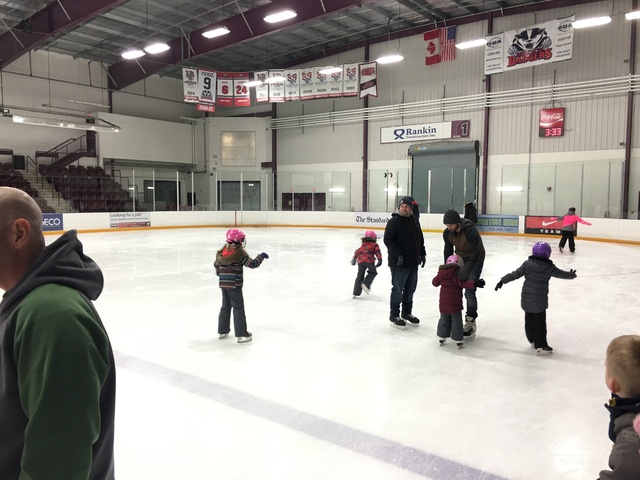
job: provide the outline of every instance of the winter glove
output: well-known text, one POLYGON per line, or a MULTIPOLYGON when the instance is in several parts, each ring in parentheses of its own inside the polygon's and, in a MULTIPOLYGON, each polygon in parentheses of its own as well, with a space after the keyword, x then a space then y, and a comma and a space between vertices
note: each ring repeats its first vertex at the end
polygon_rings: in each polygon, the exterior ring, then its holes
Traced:
POLYGON ((496 291, 497 291, 502 288, 503 284, 503 282, 501 281, 496 285, 495 290, 496 291))
POLYGON ((382 264, 382 259, 380 259, 376 262, 375 266, 377 267, 380 267, 382 264))
POLYGON ((466 268, 462 267, 458 273, 458 278, 463 282, 468 280, 470 275, 470 270, 466 268))
POLYGON ((570 272, 571 273, 573 274, 573 278, 576 278, 577 274, 576 275, 576 271, 575 269, 571 269, 570 272))
POLYGON ((480 279, 474 282, 475 286, 475 288, 484 288, 484 287, 486 283, 483 279, 480 279))
POLYGON ((353 265, 356 265, 356 257, 353 257, 350 262, 352 266, 353 265))
POLYGON ((401 255, 397 257, 397 266, 400 267, 402 266, 404 262, 404 258, 403 255, 401 255))
POLYGON ((258 255, 264 259, 268 259, 269 257, 269 255, 267 253, 263 252, 258 255))
POLYGON ((421 268, 425 268, 424 267, 426 263, 426 256, 421 256, 420 260, 420 264, 421 268))

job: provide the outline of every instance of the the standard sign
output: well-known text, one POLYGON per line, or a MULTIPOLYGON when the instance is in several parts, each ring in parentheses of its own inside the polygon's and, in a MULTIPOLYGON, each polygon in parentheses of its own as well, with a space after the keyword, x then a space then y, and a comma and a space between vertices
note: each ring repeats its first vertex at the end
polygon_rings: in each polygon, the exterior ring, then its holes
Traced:
POLYGON ((416 142, 441 139, 464 138, 468 138, 470 131, 470 120, 458 120, 460 121, 398 126, 400 127, 381 127, 381 143, 416 142))

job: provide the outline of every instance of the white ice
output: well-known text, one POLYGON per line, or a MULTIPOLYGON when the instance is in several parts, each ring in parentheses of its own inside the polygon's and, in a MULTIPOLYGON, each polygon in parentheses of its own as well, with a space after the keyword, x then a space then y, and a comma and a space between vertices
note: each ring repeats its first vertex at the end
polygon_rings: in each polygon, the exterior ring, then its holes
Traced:
POLYGON ((427 266, 420 270, 413 313, 421 319, 421 326, 398 330, 388 325, 390 280, 385 248, 378 231, 384 262, 368 296, 351 299, 356 270, 349 262, 363 232, 343 229, 246 228, 248 253, 253 256, 265 250, 270 256, 258 270, 245 269, 245 306, 253 343, 237 344, 232 337, 218 340, 217 319, 221 298, 212 264, 215 251, 223 245, 225 228, 79 234, 87 252, 103 269, 106 289, 96 304, 109 333, 118 365, 116 448, 117 480, 302 479, 308 480, 411 479, 445 479, 594 480, 606 466, 612 442, 607 438, 608 414, 603 405, 610 395, 604 384, 604 352, 609 341, 620 334, 638 334, 639 315, 636 291, 640 280, 640 247, 578 240, 576 254, 558 253, 556 237, 483 236, 487 254, 483 275, 488 286, 479 292, 478 336, 459 351, 452 343, 439 348, 435 333, 438 317, 438 290, 430 283, 444 257, 441 233, 426 233, 427 266), (538 357, 526 341, 519 302, 522 279, 493 291, 501 276, 520 266, 537 240, 549 240, 555 249, 551 258, 561 269, 577 269, 576 280, 551 279, 548 336, 554 355, 538 357))

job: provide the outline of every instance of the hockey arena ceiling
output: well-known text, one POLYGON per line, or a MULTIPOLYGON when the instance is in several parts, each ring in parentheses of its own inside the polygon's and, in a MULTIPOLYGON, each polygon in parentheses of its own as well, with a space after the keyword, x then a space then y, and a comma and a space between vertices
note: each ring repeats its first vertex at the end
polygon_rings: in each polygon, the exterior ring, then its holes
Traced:
POLYGON ((182 65, 233 72, 280 68, 318 61, 327 56, 379 42, 417 34, 439 27, 464 24, 501 16, 534 12, 551 8, 591 3, 595 0, 272 0, 0 0, 0 70, 30 51, 44 50, 100 63, 109 74, 110 84, 116 91, 154 74, 180 78, 182 65), (171 48, 165 52, 125 61, 120 55, 128 49, 140 49, 156 41, 168 44, 171 48), (279 23, 267 23, 262 19, 268 14, 290 8, 298 14, 295 18, 279 23), (217 26, 225 26, 231 33, 207 40, 201 33, 217 26))

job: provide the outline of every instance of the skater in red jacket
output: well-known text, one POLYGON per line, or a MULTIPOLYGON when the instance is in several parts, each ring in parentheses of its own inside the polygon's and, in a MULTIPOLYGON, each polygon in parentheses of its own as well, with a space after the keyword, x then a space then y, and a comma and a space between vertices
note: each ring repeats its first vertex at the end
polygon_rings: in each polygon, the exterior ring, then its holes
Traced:
POLYGON ((358 265, 358 273, 355 282, 353 292, 353 298, 360 296, 363 290, 369 294, 372 283, 377 274, 377 267, 380 267, 382 263, 381 251, 377 242, 377 236, 374 231, 368 230, 362 239, 362 244, 355 252, 351 262, 352 265, 358 265))
POLYGON ((458 272, 464 263, 461 257, 455 254, 448 257, 445 264, 440 266, 437 275, 433 278, 432 283, 436 287, 441 286, 440 295, 439 306, 441 314, 437 329, 437 334, 441 346, 445 343, 447 338, 451 337, 460 349, 464 344, 462 315, 463 307, 462 299, 463 297, 463 289, 468 288, 482 288, 486 285, 484 279, 461 281, 458 277, 458 272))

